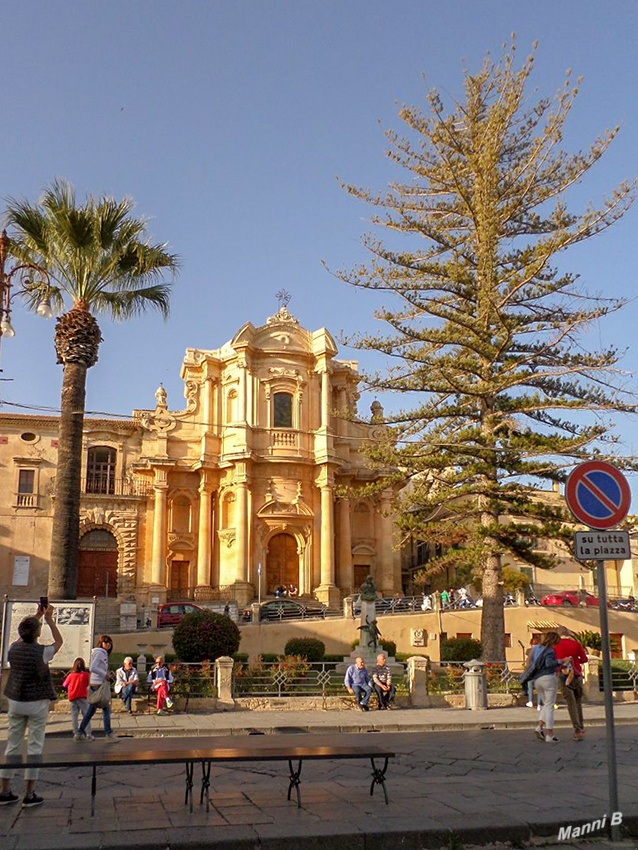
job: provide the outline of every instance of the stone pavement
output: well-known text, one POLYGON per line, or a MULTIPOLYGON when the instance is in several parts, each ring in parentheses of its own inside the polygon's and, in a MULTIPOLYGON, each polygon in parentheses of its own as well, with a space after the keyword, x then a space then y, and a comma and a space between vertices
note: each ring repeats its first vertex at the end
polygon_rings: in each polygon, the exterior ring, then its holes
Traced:
MULTIPOLYGON (((211 786, 213 805, 208 815, 196 804, 193 816, 185 808, 183 769, 177 766, 98 769, 97 816, 89 817, 90 768, 43 770, 38 788, 47 801, 41 808, 22 811, 16 807, 0 807, 0 850, 113 850, 126 847, 132 850, 207 850, 284 850, 342 850, 417 850, 504 841, 520 844, 540 835, 556 845, 560 826, 598 819, 608 812, 604 728, 589 728, 585 742, 574 742, 566 734, 559 745, 542 744, 527 730, 475 729, 463 732, 310 734, 291 733, 289 742, 310 744, 367 743, 392 748, 397 754, 387 773, 390 805, 385 806, 378 790, 370 797, 369 765, 364 760, 307 762, 302 773, 302 809, 285 799, 288 784, 286 763, 257 762, 246 765, 212 765, 211 786)), ((624 822, 638 836, 638 725, 620 725, 617 731, 620 801, 624 822)), ((99 741, 74 745, 71 741, 48 740, 48 750, 110 746, 99 741)), ((161 750, 201 743, 201 738, 156 741, 161 750)), ((254 735, 254 748, 268 746, 268 736, 254 735)), ((125 749, 133 743, 125 739, 115 746, 125 749)), ((227 746, 228 736, 217 739, 227 746)))
MULTIPOLYGON (((161 716, 143 713, 130 716, 125 713, 113 713, 113 727, 119 734, 137 737, 166 737, 208 735, 244 735, 257 731, 268 733, 289 732, 363 732, 373 729, 381 731, 412 731, 417 732, 448 731, 490 728, 497 729, 526 729, 536 724, 537 710, 523 707, 505 707, 479 711, 452 708, 400 709, 385 712, 373 710, 365 714, 357 710, 325 711, 318 710, 242 711, 199 713, 177 713, 161 716)), ((49 714, 47 736, 71 738, 70 713, 57 712, 49 714)), ((638 723, 638 703, 617 703, 614 708, 616 725, 638 723)), ((586 723, 591 726, 604 725, 604 705, 586 705, 585 710, 586 723)), ((565 707, 559 707, 556 713, 556 728, 569 727, 569 719, 565 707)), ((6 739, 7 714, 0 714, 0 740, 6 739)), ((99 711, 93 725, 99 735, 101 727, 101 714, 99 711)))

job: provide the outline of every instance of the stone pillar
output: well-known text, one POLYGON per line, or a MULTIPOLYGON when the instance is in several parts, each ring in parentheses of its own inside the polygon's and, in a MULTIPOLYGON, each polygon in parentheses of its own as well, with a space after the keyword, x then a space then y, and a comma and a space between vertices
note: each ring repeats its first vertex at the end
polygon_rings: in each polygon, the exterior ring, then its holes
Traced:
POLYGON ((601 663, 601 658, 588 655, 588 662, 584 667, 584 697, 587 702, 592 703, 604 703, 604 692, 601 691, 599 685, 599 674, 601 663))
POLYGON ((230 657, 222 656, 215 661, 215 668, 217 695, 217 710, 225 711, 234 709, 235 705, 232 692, 232 685, 234 662, 230 657))
POLYGON ((197 566, 197 585, 194 596, 199 599, 210 599, 212 595, 211 575, 212 557, 211 521, 212 499, 212 486, 207 477, 207 471, 203 469, 200 472, 200 479, 199 494, 200 498, 199 509, 197 566))
POLYGON ((525 603, 525 592, 522 588, 518 588, 515 593, 515 599, 517 607, 524 607, 525 603))
POLYGON ((258 624, 260 623, 260 606, 258 602, 256 602, 251 604, 251 622, 258 624))
POLYGON ((430 699, 428 693, 428 659, 424 657, 418 657, 414 656, 407 659, 407 675, 410 698, 410 702, 413 707, 430 707, 430 699))
POLYGON ((345 593, 349 594, 353 592, 354 577, 353 572, 351 528, 350 503, 349 499, 342 499, 338 502, 339 510, 339 579, 338 583, 345 593))
POLYGON ((236 514, 235 518, 236 532, 237 561, 236 564, 236 581, 246 583, 248 575, 248 487, 246 481, 237 483, 236 490, 236 514))
POLYGON ((350 596, 346 596, 343 600, 343 614, 345 618, 349 619, 354 617, 353 612, 353 607, 354 597, 350 596))
POLYGON ((339 435, 344 436, 347 432, 347 420, 343 417, 347 415, 347 392, 344 386, 338 388, 338 401, 339 417, 337 430, 339 435))
POLYGON ((151 585, 166 587, 165 567, 166 551, 165 547, 167 518, 166 513, 168 485, 166 479, 157 481, 157 474, 154 486, 154 508, 151 575, 151 585))
POLYGON ((321 427, 328 431, 331 405, 330 402, 331 388, 328 369, 326 368, 321 374, 321 427))
POLYGON ((238 401, 238 421, 242 423, 246 423, 247 393, 247 365, 245 359, 239 356, 238 361, 239 378, 238 401))
POLYGON ((391 596, 395 593, 400 591, 401 587, 395 587, 394 570, 394 553, 393 549, 394 525, 392 518, 389 514, 391 504, 390 495, 386 490, 381 494, 381 502, 380 506, 381 510, 380 525, 382 538, 381 541, 381 566, 380 575, 381 595, 386 596, 391 596))
POLYGON ((334 536, 333 493, 333 488, 331 484, 322 484, 321 489, 321 584, 316 590, 317 598, 326 605, 332 607, 340 605, 340 594, 335 582, 334 536))

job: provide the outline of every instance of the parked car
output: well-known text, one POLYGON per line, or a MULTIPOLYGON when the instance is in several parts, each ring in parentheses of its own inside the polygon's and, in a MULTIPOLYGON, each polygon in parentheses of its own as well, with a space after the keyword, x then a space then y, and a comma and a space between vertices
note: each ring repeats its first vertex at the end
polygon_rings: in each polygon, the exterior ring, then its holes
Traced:
POLYGON ((581 597, 584 598, 585 606, 598 607, 600 603, 599 598, 587 591, 572 590, 549 594, 542 597, 541 602, 541 606, 571 606, 575 607, 579 606, 581 597))
MULTIPOLYGON (((325 618, 326 614, 326 606, 317 602, 307 601, 295 601, 288 599, 276 599, 264 602, 260 605, 259 614, 259 620, 275 620, 305 618, 325 618)), ((252 616, 251 607, 244 610, 243 620, 247 621, 251 620, 252 616)))
POLYGON ((158 628, 173 626, 177 625, 186 614, 194 613, 205 610, 191 603, 167 603, 159 605, 158 610, 158 628))

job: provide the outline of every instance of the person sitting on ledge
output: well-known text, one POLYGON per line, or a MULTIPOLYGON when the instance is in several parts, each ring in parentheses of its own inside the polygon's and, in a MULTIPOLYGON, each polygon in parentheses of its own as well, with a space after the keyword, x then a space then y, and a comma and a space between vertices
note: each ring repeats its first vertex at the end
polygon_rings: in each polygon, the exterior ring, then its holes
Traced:
POLYGON ((369 674, 362 657, 357 657, 354 664, 350 665, 347 669, 344 681, 345 686, 350 694, 354 694, 358 705, 362 711, 369 711, 368 703, 372 692, 369 674))
POLYGON ((124 658, 123 665, 116 672, 116 680, 114 688, 116 694, 118 694, 124 703, 125 708, 129 714, 132 714, 132 699, 136 691, 139 684, 139 677, 136 669, 133 665, 133 660, 131 656, 124 658))

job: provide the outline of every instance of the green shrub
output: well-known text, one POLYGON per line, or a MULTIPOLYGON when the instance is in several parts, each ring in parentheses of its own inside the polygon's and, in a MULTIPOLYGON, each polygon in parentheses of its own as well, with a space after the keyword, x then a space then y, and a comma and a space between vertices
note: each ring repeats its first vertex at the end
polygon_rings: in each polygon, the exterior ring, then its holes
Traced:
POLYGON ((479 640, 464 638, 453 638, 446 641, 442 646, 441 661, 469 661, 475 659, 480 658, 482 653, 482 646, 479 640))
POLYGON ((180 661, 188 663, 199 662, 206 660, 213 661, 222 656, 231 656, 238 650, 240 641, 240 632, 237 626, 229 617, 207 610, 203 610, 184 616, 175 628, 173 635, 173 644, 176 654, 180 661))
POLYGON ((344 653, 340 654, 325 654, 321 660, 327 663, 336 663, 343 662, 344 658, 344 653))
POLYGON ((264 662, 275 662, 280 658, 279 654, 275 653, 264 653, 259 656, 260 660, 264 662))
POLYGON ((382 649, 386 651, 390 657, 396 657, 396 643, 391 640, 382 638, 379 642, 382 649))
POLYGON ((239 653, 237 652, 232 655, 233 660, 237 662, 241 662, 243 663, 248 662, 249 658, 249 657, 248 653, 239 653))
POLYGON ((307 637, 309 638, 295 638, 291 639, 286 643, 284 651, 284 656, 296 656, 304 658, 309 662, 320 661, 325 657, 325 644, 319 639, 307 637))
POLYGON ((585 630, 574 634, 574 638, 584 646, 593 650, 600 651, 602 648, 602 639, 600 633, 589 630, 585 630))

